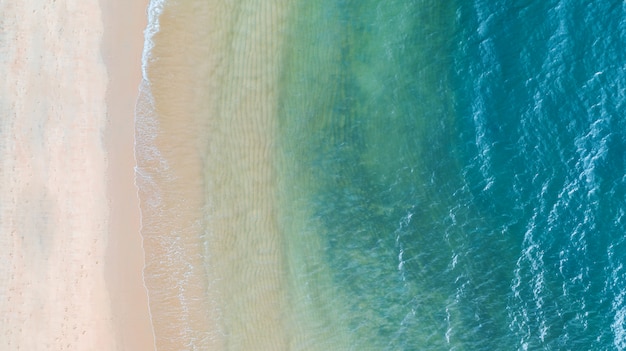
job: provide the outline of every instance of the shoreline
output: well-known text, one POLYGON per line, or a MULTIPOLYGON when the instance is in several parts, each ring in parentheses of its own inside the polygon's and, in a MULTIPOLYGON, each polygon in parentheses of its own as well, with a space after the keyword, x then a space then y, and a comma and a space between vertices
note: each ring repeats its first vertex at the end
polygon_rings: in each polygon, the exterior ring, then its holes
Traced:
POLYGON ((288 10, 286 2, 253 3, 245 2, 228 8, 210 0, 204 3, 168 3, 159 19, 161 31, 155 34, 152 55, 158 58, 147 67, 151 96, 146 96, 145 132, 146 139, 138 138, 138 160, 142 216, 146 255, 146 278, 159 350, 190 348, 217 350, 287 350, 292 342, 282 317, 288 310, 285 274, 287 268, 281 250, 283 244, 277 220, 275 143, 278 82, 285 22, 288 10))
POLYGON ((144 0, 128 3, 121 0, 100 1, 104 31, 101 44, 101 55, 107 69, 108 81, 106 96, 107 114, 107 122, 104 139, 108 162, 108 167, 106 172, 109 213, 108 243, 105 254, 105 281, 111 300, 112 323, 115 329, 116 346, 118 350, 155 350, 155 337, 150 314, 147 291, 144 281, 145 253, 143 247, 143 240, 140 233, 141 221, 134 169, 135 165, 134 150, 135 109, 141 80, 141 57, 143 46, 143 31, 146 27, 148 0, 144 0))
MULTIPOLYGON (((153 46, 150 54, 159 57, 159 62, 144 68, 148 74, 155 70, 159 73, 149 81, 143 81, 137 112, 136 145, 137 166, 141 176, 137 177, 140 199, 140 208, 142 220, 141 234, 143 238, 146 257, 145 280, 149 295, 157 348, 165 350, 180 350, 184 349, 215 350, 225 349, 217 324, 218 309, 206 295, 209 285, 203 265, 204 247, 200 241, 202 236, 202 168, 193 158, 197 127, 193 122, 192 102, 189 85, 194 81, 193 71, 187 69, 186 55, 192 55, 189 51, 174 50, 169 46, 162 52, 162 44, 173 42, 176 49, 176 45, 194 47, 190 37, 171 37, 158 30, 151 39, 153 46), (165 62, 174 63, 174 69, 161 71, 158 67, 165 62), (157 88, 163 80, 166 92, 157 88), (182 80, 185 85, 176 85, 182 80)), ((159 17, 160 27, 167 27, 166 21, 171 20, 171 8, 167 5, 159 17)), ((190 23, 176 17, 175 25, 183 28, 190 23)))

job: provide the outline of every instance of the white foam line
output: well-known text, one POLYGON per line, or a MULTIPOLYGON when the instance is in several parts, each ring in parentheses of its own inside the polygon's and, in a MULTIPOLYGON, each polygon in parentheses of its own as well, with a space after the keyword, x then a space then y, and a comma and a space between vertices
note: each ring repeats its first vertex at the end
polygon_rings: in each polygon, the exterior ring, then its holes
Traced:
POLYGON ((142 76, 143 80, 148 81, 147 73, 146 70, 151 58, 151 52, 154 46, 153 38, 155 34, 159 32, 160 28, 160 24, 159 20, 163 10, 166 0, 151 0, 147 9, 147 25, 144 34, 144 46, 142 54, 142 76))
MULTIPOLYGON (((160 29, 159 19, 164 7, 166 0, 151 0, 146 10, 147 20, 146 28, 144 31, 144 45, 142 55, 142 64, 141 68, 142 74, 142 81, 139 87, 139 92, 135 107, 134 140, 135 176, 134 184, 136 189, 136 196, 140 205, 141 201, 139 193, 138 176, 142 177, 145 182, 146 178, 140 171, 137 154, 137 133, 139 130, 137 124, 139 122, 137 114, 146 114, 145 107, 140 108, 141 99, 148 99, 151 106, 153 103, 147 73, 147 68, 151 58, 151 53, 154 46, 153 37, 160 29)), ((141 205, 139 209, 140 217, 140 225, 139 232, 141 239, 141 246, 144 253, 144 265, 142 269, 142 283, 148 299, 148 310, 149 318, 152 330, 153 341, 156 349, 157 341, 154 326, 154 321, 150 304, 150 294, 146 282, 145 272, 146 268, 146 251, 144 245, 144 238, 142 233, 143 227, 143 217, 141 205)), ((141 117, 141 122, 146 123, 146 119, 141 117)))
MULTIPOLYGON (((144 228, 143 219, 143 215, 141 205, 141 200, 139 192, 138 176, 142 176, 144 178, 141 174, 139 170, 137 158, 137 144, 136 137, 137 139, 136 130, 137 130, 136 126, 137 120, 135 116, 135 133, 134 156, 135 160, 134 175, 134 184, 136 193, 137 201, 139 205, 139 233, 141 240, 141 248, 143 252, 144 256, 144 262, 141 273, 142 277, 142 283, 147 297, 148 305, 148 312, 155 350, 157 345, 155 328, 154 327, 154 321, 151 308, 150 301, 150 294, 146 282, 146 276, 145 276, 147 256, 146 250, 144 244, 144 237, 142 233, 144 228)), ((134 112, 137 114, 137 111, 134 112)))

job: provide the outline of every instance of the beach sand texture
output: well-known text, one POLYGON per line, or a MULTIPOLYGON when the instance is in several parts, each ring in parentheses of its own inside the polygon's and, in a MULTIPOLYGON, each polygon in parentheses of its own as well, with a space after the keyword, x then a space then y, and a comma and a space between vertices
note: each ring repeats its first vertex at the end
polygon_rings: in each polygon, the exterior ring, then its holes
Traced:
MULTIPOLYGON (((2 275, 0 282, 0 350, 100 350, 133 349, 132 345, 146 345, 148 350, 152 339, 145 294, 140 280, 130 287, 110 288, 116 284, 125 284, 126 278, 116 279, 122 269, 140 279, 143 264, 134 257, 141 257, 138 235, 128 231, 130 248, 135 247, 135 252, 111 252, 109 230, 121 220, 108 205, 122 202, 117 197, 130 196, 123 187, 119 189, 106 177, 127 166, 110 154, 117 139, 110 137, 115 124, 108 121, 106 101, 117 104, 120 100, 107 93, 109 77, 101 53, 104 28, 101 9, 97 1, 58 0, 7 2, 0 3, 0 74, 3 78, 0 93, 0 268, 2 275), (121 305, 134 307, 120 317, 121 305), (124 267, 112 264, 113 260, 130 263, 124 267), (137 330, 136 338, 145 340, 127 340, 137 330), (132 327, 122 334, 121 327, 132 327), (118 301, 112 306, 112 295, 118 301), (119 299, 135 300, 121 303, 119 299)), ((132 122, 133 103, 127 107, 109 109, 115 113, 127 113, 132 122)), ((132 133, 121 145, 132 145, 132 133)), ((115 55, 116 47, 109 47, 109 55, 115 55)), ((126 218, 131 224, 139 218, 126 218)))

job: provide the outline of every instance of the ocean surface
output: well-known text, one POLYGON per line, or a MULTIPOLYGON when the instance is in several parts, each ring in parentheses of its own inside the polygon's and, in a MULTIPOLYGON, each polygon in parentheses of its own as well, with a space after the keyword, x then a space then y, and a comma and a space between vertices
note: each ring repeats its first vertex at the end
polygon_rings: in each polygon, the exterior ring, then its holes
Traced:
POLYGON ((626 3, 622 1, 389 0, 239 1, 235 2, 152 0, 144 56, 144 80, 137 112, 137 178, 142 204, 142 231, 147 260, 145 273, 158 349, 203 350, 210 346, 235 350, 626 350, 626 3))

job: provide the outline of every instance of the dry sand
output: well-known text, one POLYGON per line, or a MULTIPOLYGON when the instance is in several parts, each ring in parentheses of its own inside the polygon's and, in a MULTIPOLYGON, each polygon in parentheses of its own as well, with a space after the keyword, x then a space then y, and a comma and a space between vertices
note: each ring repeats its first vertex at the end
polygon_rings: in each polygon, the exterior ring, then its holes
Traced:
MULTIPOLYGON (((101 56, 103 26, 101 10, 97 1, 65 0, 0 2, 0 74, 3 78, 0 90, 0 350, 82 350, 149 349, 152 338, 148 322, 145 293, 139 279, 141 252, 136 233, 136 211, 125 217, 108 206, 123 203, 122 197, 131 196, 127 209, 131 209, 134 192, 127 194, 129 181, 120 179, 128 174, 128 159, 113 157, 116 152, 125 152, 132 132, 110 138, 112 128, 127 128, 128 123, 115 124, 116 116, 132 114, 132 106, 126 106, 128 99, 108 95, 111 124, 107 124, 107 71, 101 56), (124 227, 126 222, 132 226, 109 237, 108 230, 124 227), (127 237, 127 249, 114 252, 121 247, 122 231, 127 237), (119 191, 107 193, 107 174, 111 176, 110 191, 120 184, 119 191), (123 261, 128 275, 118 275, 123 261), (122 315, 125 306, 135 306, 122 315), (108 173, 107 153, 111 162, 108 173), (137 334, 136 342, 128 339, 137 334), (119 110, 111 106, 120 103, 119 110), (114 286, 128 283, 129 287, 114 286)), ((129 84, 128 92, 136 87, 136 81, 121 82, 125 72, 121 67, 114 83, 119 87, 129 84)), ((138 62, 131 59, 126 68, 138 62)), ((112 56, 116 49, 110 47, 112 56)))

